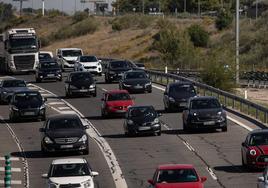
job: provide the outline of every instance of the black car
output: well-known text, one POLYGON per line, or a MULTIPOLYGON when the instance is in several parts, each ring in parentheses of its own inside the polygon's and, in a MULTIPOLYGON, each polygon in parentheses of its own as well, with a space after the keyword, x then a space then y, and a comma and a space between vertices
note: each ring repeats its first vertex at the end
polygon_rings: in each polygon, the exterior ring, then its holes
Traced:
POLYGON ((205 96, 201 97, 196 97, 190 98, 187 107, 187 109, 183 111, 183 128, 185 131, 193 129, 220 129, 225 132, 227 131, 227 120, 226 113, 217 98, 209 96, 205 96))
POLYGON ((119 81, 119 89, 123 89, 128 91, 131 92, 146 92, 151 93, 152 91, 152 82, 144 71, 134 70, 130 70, 132 71, 125 72, 123 76, 122 80, 119 81))
POLYGON ((36 69, 36 73, 35 76, 36 82, 40 82, 44 80, 57 80, 62 81, 62 73, 61 69, 56 61, 52 60, 50 61, 40 61, 36 69))
POLYGON ((15 92, 12 97, 11 100, 10 105, 10 109, 9 118, 11 122, 15 122, 21 119, 40 119, 44 121, 46 118, 46 111, 45 100, 38 91, 33 91, 29 90, 27 91, 23 91, 15 92))
POLYGON ((166 111, 171 111, 177 109, 183 109, 186 107, 188 99, 191 97, 197 96, 196 95, 196 91, 194 87, 191 83, 187 82, 173 82, 175 83, 168 84, 165 90, 164 94, 163 99, 165 110, 166 111))
POLYGON ((88 143, 88 136, 85 129, 88 129, 88 126, 84 126, 79 117, 75 114, 61 114, 49 117, 48 117, 42 128, 39 130, 42 136, 41 141, 41 151, 45 153, 51 152, 62 151, 80 151, 84 154, 88 154, 89 150, 88 143))
POLYGON ((128 71, 132 69, 132 64, 129 62, 124 60, 121 60, 117 61, 113 61, 109 62, 106 66, 105 75, 105 82, 107 83, 111 83, 113 81, 118 81, 123 78, 122 77, 124 73, 124 72, 128 71))
POLYGON ((0 103, 2 104, 9 103, 14 92, 21 91, 25 91, 29 90, 25 81, 23 80, 18 79, 10 77, 3 77, 1 78, 0 79, 0 103))
POLYGON ((129 108, 126 114, 126 118, 124 123, 124 127, 125 135, 133 135, 141 133, 150 133, 157 134, 159 137, 161 134, 161 123, 159 119, 160 114, 157 113, 153 106, 134 106, 129 108))
POLYGON ((65 82, 65 92, 67 97, 73 96, 73 95, 77 94, 90 95, 94 97, 96 97, 97 93, 95 81, 92 74, 89 72, 71 72, 65 82))

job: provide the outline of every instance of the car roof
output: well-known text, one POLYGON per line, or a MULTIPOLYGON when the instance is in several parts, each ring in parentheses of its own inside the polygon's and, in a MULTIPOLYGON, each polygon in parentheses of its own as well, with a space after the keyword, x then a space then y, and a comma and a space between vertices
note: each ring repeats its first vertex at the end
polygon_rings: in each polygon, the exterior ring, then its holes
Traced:
POLYGON ((47 119, 52 120, 63 119, 61 118, 69 119, 78 118, 80 117, 76 114, 55 114, 57 115, 52 115, 47 118, 47 119))
POLYGON ((268 129, 256 129, 248 133, 251 135, 253 134, 264 133, 268 133, 268 129))
POLYGON ((195 96, 197 97, 192 97, 188 100, 200 100, 201 99, 202 100, 211 99, 215 99, 219 100, 215 97, 213 96, 195 96))
POLYGON ((158 169, 162 170, 181 169, 194 169, 194 166, 191 164, 163 164, 165 165, 160 165, 159 164, 158 169))
POLYGON ((54 165, 59 164, 76 164, 87 163, 87 161, 83 158, 65 158, 61 159, 56 159, 52 161, 53 166, 54 165))
POLYGON ((60 48, 58 49, 63 51, 66 50, 83 50, 80 48, 60 48))
POLYGON ((170 86, 183 85, 194 85, 190 82, 186 81, 178 81, 176 82, 171 83, 167 86, 172 87, 170 86))
POLYGON ((126 90, 122 90, 116 89, 118 90, 112 90, 106 91, 107 94, 111 94, 120 93, 130 93, 126 90))

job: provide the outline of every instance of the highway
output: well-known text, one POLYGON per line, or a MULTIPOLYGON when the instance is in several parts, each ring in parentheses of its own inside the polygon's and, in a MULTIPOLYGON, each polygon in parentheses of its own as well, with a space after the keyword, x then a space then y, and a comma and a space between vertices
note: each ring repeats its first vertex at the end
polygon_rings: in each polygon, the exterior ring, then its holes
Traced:
MULTIPOLYGON (((23 79, 31 83, 33 88, 41 91, 44 97, 48 97, 47 106, 47 114, 68 113, 76 109, 94 126, 102 139, 105 139, 111 148, 122 171, 122 179, 126 181, 128 188, 143 188, 148 187, 147 179, 152 178, 155 169, 158 164, 175 163, 187 163, 194 164, 200 176, 205 176, 209 179, 205 182, 205 187, 210 188, 249 188, 256 187, 257 179, 261 171, 257 172, 247 171, 241 167, 241 153, 240 148, 241 144, 244 140, 248 130, 228 120, 228 132, 215 131, 196 133, 186 133, 182 131, 182 118, 179 112, 169 113, 163 112, 163 86, 155 86, 151 94, 134 94, 136 105, 153 105, 157 110, 163 114, 160 119, 163 123, 162 132, 162 136, 147 136, 149 135, 128 138, 124 136, 123 127, 123 118, 118 118, 102 119, 100 111, 102 92, 106 90, 117 89, 118 83, 109 84, 105 84, 102 78, 98 77, 97 88, 98 86, 98 94, 96 98, 89 97, 75 98, 65 98, 64 82, 57 82, 35 83, 34 79, 34 75, 18 75, 14 77, 23 79), (36 89, 35 85, 41 87, 36 89)), ((124 188, 123 184, 117 183, 118 179, 115 179, 114 169, 107 163, 101 148, 94 139, 90 139, 90 155, 84 156, 74 153, 68 153, 45 156, 40 152, 40 135, 38 131, 43 122, 34 122, 8 123, 8 105, 0 105, 1 127, 1 128, 10 126, 19 140, 21 145, 24 150, 27 161, 29 175, 28 179, 31 188, 44 187, 46 181, 40 177, 43 173, 47 173, 49 165, 53 159, 63 157, 85 157, 89 162, 94 170, 101 174, 96 178, 96 185, 101 188, 110 187, 124 188)), ((2 150, 11 152, 13 157, 23 157, 23 153, 14 147, 15 143, 10 137, 6 145, 1 145, 0 155, 3 155, 2 150)), ((9 137, 7 131, 0 131, 0 138, 9 137)), ((24 185, 27 178, 22 179, 24 185)))

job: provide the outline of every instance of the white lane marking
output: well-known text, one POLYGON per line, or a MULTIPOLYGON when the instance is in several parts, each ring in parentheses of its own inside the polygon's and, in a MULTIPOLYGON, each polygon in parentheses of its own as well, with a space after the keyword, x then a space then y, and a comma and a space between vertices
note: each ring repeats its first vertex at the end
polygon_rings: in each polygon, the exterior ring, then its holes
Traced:
MULTIPOLYGON (((18 185, 22 184, 22 181, 18 180, 11 180, 11 185, 18 185)), ((4 184, 5 183, 4 180, 0 180, 0 184, 4 184)))
POLYGON ((48 93, 42 93, 44 94, 40 94, 44 97, 51 97, 54 96, 48 93))
POLYGON ((188 142, 184 141, 183 142, 184 144, 189 150, 194 152, 195 150, 188 142))
MULTIPOLYGON (((19 161, 20 159, 21 158, 15 157, 10 157, 10 161, 19 161)), ((4 161, 5 159, 5 157, 0 157, 0 161, 4 161)))
MULTIPOLYGON (((21 168, 11 168, 11 172, 21 172, 21 168)), ((5 171, 5 167, 0 167, 0 171, 3 172, 5 171)))
POLYGON ((64 102, 49 102, 46 104, 50 105, 54 105, 65 104, 64 102))
POLYGON ((206 169, 214 180, 215 180, 219 179, 217 177, 211 168, 207 167, 206 169))
POLYGON ((76 114, 76 112, 72 110, 67 110, 69 111, 60 111, 61 114, 76 114))
POLYGON ((70 107, 57 107, 59 110, 63 110, 70 109, 70 107))
MULTIPOLYGON (((123 176, 123 174, 117 159, 110 146, 108 142, 103 138, 99 132, 89 120, 85 119, 85 116, 73 106, 69 103, 63 99, 58 99, 60 100, 64 102, 65 102, 65 104, 75 111, 80 117, 81 118, 86 120, 91 127, 93 129, 86 132, 94 139, 101 150, 108 165, 110 169, 110 171, 114 180, 116 187, 121 188, 126 188, 128 187, 125 179, 123 176)), ((38 86, 34 85, 34 86, 47 92, 56 97, 58 96, 49 91, 38 86)), ((56 107, 50 107, 61 114, 62 112, 55 108, 56 107)))
POLYGON ((153 84, 152 86, 157 89, 164 91, 165 91, 165 88, 163 88, 153 84))
POLYGON ((105 93, 107 90, 103 88, 101 88, 105 93))

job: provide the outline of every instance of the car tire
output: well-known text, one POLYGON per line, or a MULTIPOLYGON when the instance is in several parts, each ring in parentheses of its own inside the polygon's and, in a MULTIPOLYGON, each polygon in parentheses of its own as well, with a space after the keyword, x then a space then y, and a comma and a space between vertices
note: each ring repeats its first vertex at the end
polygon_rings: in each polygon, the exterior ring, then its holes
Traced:
POLYGON ((161 131, 160 131, 156 133, 157 136, 161 136, 161 131))
POLYGON ((44 115, 41 117, 41 121, 45 121, 46 119, 46 115, 44 115))
POLYGON ((152 93, 152 89, 151 89, 147 91, 149 92, 147 93, 152 93))
POLYGON ((104 108, 101 112, 103 118, 107 118, 108 117, 108 113, 104 108))
POLYGON ((227 132, 227 126, 225 126, 222 128, 222 132, 227 132))
POLYGON ((44 148, 42 144, 41 145, 41 152, 46 155, 48 154, 48 151, 44 148))
POLYGON ((12 123, 16 123, 17 121, 17 119, 12 115, 9 116, 9 121, 12 123))
POLYGON ((190 131, 189 130, 188 124, 183 121, 183 131, 188 132, 186 131, 190 131))

